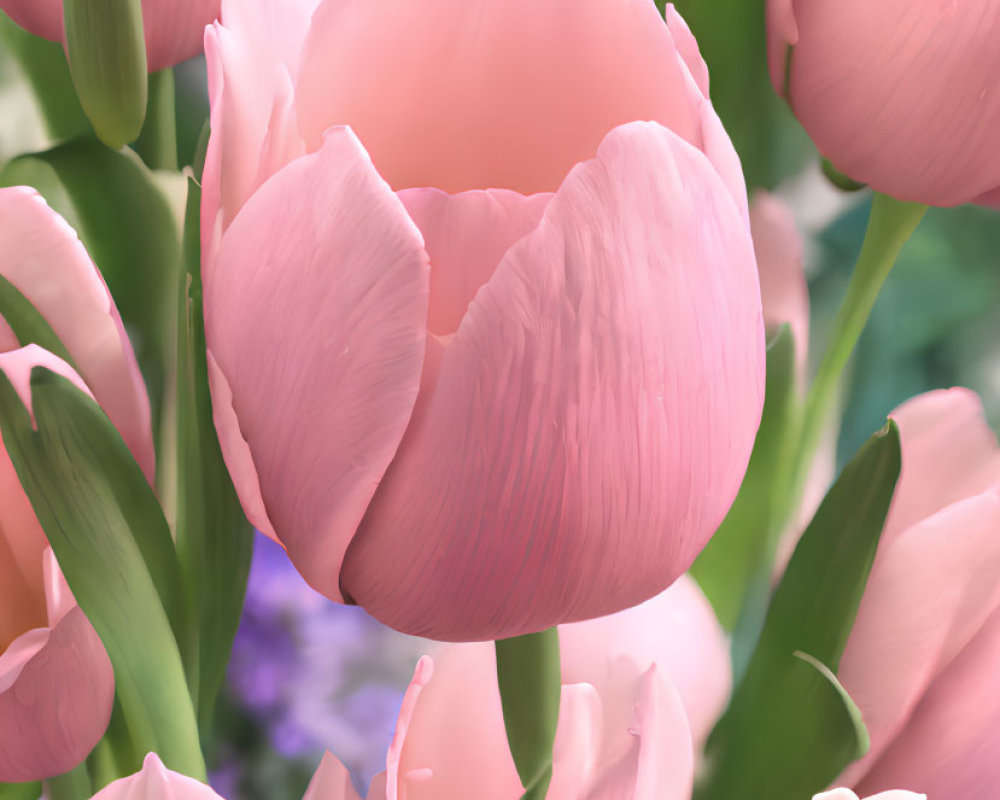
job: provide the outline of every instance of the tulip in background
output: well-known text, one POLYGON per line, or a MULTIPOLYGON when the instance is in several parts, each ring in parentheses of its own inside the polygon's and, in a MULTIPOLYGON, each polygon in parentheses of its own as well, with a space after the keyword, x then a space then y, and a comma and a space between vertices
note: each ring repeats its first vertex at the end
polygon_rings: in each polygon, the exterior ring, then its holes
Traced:
POLYGON ((244 508, 256 527, 281 543, 306 579, 329 598, 356 602, 394 628, 436 639, 469 640, 508 637, 620 610, 662 591, 690 565, 731 504, 746 466, 763 400, 763 327, 740 162, 707 99, 707 71, 689 31, 671 7, 665 24, 648 0, 530 3, 404 2, 387 15, 376 4, 255 1, 223 4, 222 21, 206 37, 213 119, 201 206, 206 327, 215 418, 222 449, 244 508))
MULTIPOLYGON (((154 72, 170 67, 201 52, 205 26, 219 15, 220 0, 141 0, 148 70, 154 72)), ((34 34, 59 43, 64 40, 63 0, 0 0, 0 8, 16 22, 34 34)))
POLYGON ((1000 72, 1000 4, 995 0, 969 0, 961 3, 923 0, 768 0, 768 32, 771 77, 777 91, 784 97, 821 152, 840 172, 881 192, 903 200, 945 206, 971 202, 1000 204, 1000 150, 996 143, 1000 120, 1000 95, 997 91, 997 77, 1000 72))
POLYGON ((839 780, 865 793, 905 784, 932 797, 991 800, 1000 785, 1000 693, 997 682, 1000 647, 1000 449, 982 414, 980 399, 966 389, 953 389, 922 395, 907 402, 891 415, 900 427, 903 463, 900 480, 870 577, 837 675, 861 710, 872 741, 868 755, 848 768, 839 780))
MULTIPOLYGON (((103 735, 111 713, 115 685, 110 661, 94 630, 74 601, 5 451, 0 447, 0 698, 0 781, 34 780, 68 771, 83 759, 103 735)), ((28 382, 31 369, 39 365, 61 374, 94 395, 116 425, 149 479, 154 469, 148 400, 131 348, 108 290, 74 231, 32 189, 17 187, 0 190, 0 288, 8 299, 15 292, 27 299, 62 343, 77 372, 58 357, 34 345, 21 347, 10 326, 0 316, 0 367, 30 407, 28 382)))

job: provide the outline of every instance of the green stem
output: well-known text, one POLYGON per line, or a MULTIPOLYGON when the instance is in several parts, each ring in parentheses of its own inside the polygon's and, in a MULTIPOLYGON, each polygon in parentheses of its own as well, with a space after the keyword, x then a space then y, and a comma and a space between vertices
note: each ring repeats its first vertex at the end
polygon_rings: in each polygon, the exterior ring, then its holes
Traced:
POLYGON ((867 322, 879 293, 902 248, 912 235, 927 210, 925 205, 899 201, 883 194, 875 194, 864 241, 825 351, 807 397, 795 456, 790 463, 795 472, 790 476, 795 490, 787 513, 790 517, 798 505, 812 458, 836 397, 843 372, 867 322))
POLYGON ((155 169, 176 171, 178 167, 174 73, 172 69, 165 69, 149 75, 148 100, 145 123, 134 147, 148 167, 155 169))
POLYGON ((49 800, 86 800, 92 796, 92 786, 86 763, 85 761, 65 774, 43 780, 44 796, 49 800))
POLYGON ((497 675, 509 747, 523 787, 528 791, 523 797, 540 800, 545 796, 551 772, 553 747, 558 719, 561 688, 561 677, 558 633, 556 627, 542 632, 496 641, 497 675))

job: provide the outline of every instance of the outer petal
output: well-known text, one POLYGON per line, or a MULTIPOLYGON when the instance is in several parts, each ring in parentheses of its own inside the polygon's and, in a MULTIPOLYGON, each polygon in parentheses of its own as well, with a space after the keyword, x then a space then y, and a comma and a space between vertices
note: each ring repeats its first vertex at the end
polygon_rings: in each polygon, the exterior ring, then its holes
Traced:
POLYGON ((665 588, 687 568, 726 513, 745 469, 762 405, 763 331, 755 266, 747 228, 735 203, 704 155, 655 123, 633 123, 609 134, 595 160, 577 166, 546 209, 540 226, 509 250, 489 283, 480 290, 443 358, 436 385, 422 397, 406 438, 346 556, 341 579, 346 592, 377 617, 400 630, 441 639, 496 639, 612 612, 640 602, 665 588))
POLYGON ((629 731, 633 738, 633 745, 617 764, 604 772, 599 782, 586 796, 586 800, 686 800, 690 798, 693 781, 693 753, 686 715, 679 696, 664 675, 654 664, 641 680, 635 703, 635 724, 629 731))
POLYGON ((890 415, 899 424, 902 447, 902 470, 882 541, 890 542, 913 525, 956 501, 979 493, 1000 483, 1000 450, 996 436, 986 422, 981 401, 974 392, 962 387, 924 393, 904 403, 890 415))
POLYGON ((349 773, 342 763, 332 753, 326 752, 304 795, 303 800, 361 800, 353 786, 349 773))
POLYGON ((965 800, 989 800, 995 796, 1000 782, 1000 694, 997 690, 997 666, 1000 662, 1000 611, 995 611, 976 637, 934 682, 922 699, 904 729, 860 783, 860 788, 867 792, 901 784, 915 787, 935 798, 961 798, 965 800))
POLYGON ((220 373, 213 382, 217 426, 224 454, 247 514, 263 508, 294 563, 309 583, 332 599, 340 599, 339 576, 341 558, 406 428, 417 392, 424 351, 428 272, 420 235, 396 197, 374 171, 362 147, 348 129, 331 130, 320 152, 294 161, 260 188, 225 234, 214 270, 205 283, 206 342, 220 373), (224 378, 233 399, 219 396, 219 376, 224 378), (247 467, 247 446, 256 475, 247 467))
POLYGON ((194 779, 166 768, 155 753, 149 753, 146 757, 140 772, 113 782, 93 796, 92 800, 222 800, 217 793, 208 786, 194 779))
POLYGON ((770 328, 788 323, 794 338, 797 370, 804 379, 809 335, 809 295, 803 265, 803 241, 790 210, 779 198, 766 192, 756 192, 750 207, 750 218, 760 279, 761 295, 765 324, 770 328))
POLYGON ((866 773, 905 726, 921 697, 1000 606, 1000 540, 995 533, 1000 529, 1000 489, 995 489, 957 503, 909 529, 880 548, 837 675, 861 710, 873 742, 868 754, 845 772, 840 781, 851 785, 866 773))
POLYGON ((793 2, 798 41, 791 59, 790 105, 819 148, 841 171, 881 192, 903 199, 941 205, 957 205, 1000 187, 1000 149, 996 145, 996 132, 1000 127, 1000 95, 996 90, 996 77, 1000 72, 1000 6, 993 0, 974 0, 964 3, 926 2, 914 3, 908 0, 813 2, 793 2))
POLYGON ((430 185, 452 193, 471 189, 508 188, 525 194, 556 189, 575 163, 593 157, 602 139, 614 126, 636 120, 657 120, 694 144, 699 138, 698 115, 692 110, 675 44, 653 4, 646 0, 504 0, 424 0, 393 3, 391 14, 386 3, 363 0, 324 0, 314 17, 295 91, 300 128, 310 149, 316 147, 324 130, 334 124, 351 124, 368 149, 381 174, 397 189, 430 185))
MULTIPOLYGON (((154 72, 167 68, 195 55, 200 51, 205 26, 218 15, 221 0, 142 0, 148 70, 154 72)), ((35 34, 54 41, 63 41, 62 0, 1 0, 0 7, 20 25, 35 34)))
POLYGON ((15 782, 35 780, 64 773, 82 761, 103 735, 111 715, 114 691, 114 679, 110 661, 98 636, 80 609, 75 606, 52 630, 36 629, 16 640, 0 658, 0 782, 15 782))
POLYGON ((506 190, 468 191, 453 195, 431 188, 401 190, 398 195, 415 223, 420 228, 431 263, 428 327, 432 333, 444 335, 454 333, 476 293, 491 277, 501 259, 514 243, 536 227, 552 195, 547 193, 526 196, 506 190))
POLYGON ((132 349, 108 289, 75 232, 34 190, 26 187, 12 187, 0 191, 0 274, 16 287, 39 311, 62 341, 82 377, 119 431, 148 478, 152 477, 155 465, 148 398, 132 349))
MULTIPOLYGON (((674 684, 687 712, 695 745, 699 749, 727 703, 731 686, 731 665, 727 639, 710 605, 693 579, 684 574, 669 589, 644 603, 613 615, 559 627, 563 683, 585 682, 594 685, 603 698, 614 693, 609 683, 624 677, 633 682, 655 663, 674 684), (635 664, 634 675, 616 675, 614 667, 623 655, 635 664)), ((633 714, 629 704, 606 704, 608 716, 633 714)), ((619 725, 623 733, 628 725, 619 725)))
MULTIPOLYGON (((922 794, 917 794, 912 792, 899 790, 891 790, 865 798, 865 800, 927 800, 927 796, 922 794)), ((814 796, 813 800, 858 800, 858 796, 851 790, 844 788, 840 788, 821 793, 814 796)))

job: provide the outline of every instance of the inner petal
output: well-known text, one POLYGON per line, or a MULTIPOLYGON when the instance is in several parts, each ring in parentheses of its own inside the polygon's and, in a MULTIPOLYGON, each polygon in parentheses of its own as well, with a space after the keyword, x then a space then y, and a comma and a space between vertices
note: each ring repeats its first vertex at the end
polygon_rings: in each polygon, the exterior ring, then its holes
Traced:
POLYGON ((489 280, 503 256, 512 245, 537 226, 552 194, 542 193, 528 196, 505 190, 468 191, 453 195, 433 188, 404 189, 397 194, 423 235, 431 266, 428 327, 433 334, 446 335, 455 332, 476 292, 489 280))
POLYGON ((0 521, 0 653, 7 649, 12 641, 28 630, 47 625, 42 562, 42 555, 47 542, 28 501, 18 481, 12 464, 4 448, 0 445, 0 507, 4 513, 0 521))
POLYGON ((656 120, 695 144, 699 136, 671 35, 650 0, 325 0, 314 16, 296 88, 299 128, 310 151, 318 149, 323 131, 335 124, 350 124, 364 144, 380 173, 395 190, 429 185, 454 193, 470 189, 507 188, 526 194, 556 190, 573 164, 592 157, 604 135, 617 125, 636 120, 656 120))

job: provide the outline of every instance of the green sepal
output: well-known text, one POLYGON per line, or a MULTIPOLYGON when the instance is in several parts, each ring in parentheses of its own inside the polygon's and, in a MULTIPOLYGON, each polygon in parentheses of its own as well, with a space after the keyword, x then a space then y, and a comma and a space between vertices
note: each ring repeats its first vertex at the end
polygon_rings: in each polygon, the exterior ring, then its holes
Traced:
POLYGON ((180 293, 177 387, 177 546, 191 603, 200 610, 198 712, 201 725, 206 725, 214 709, 215 697, 222 683, 242 609, 253 548, 253 531, 243 512, 221 454, 214 425, 208 383, 200 272, 200 188, 195 178, 190 178, 184 238, 185 265, 180 293))
POLYGON ((523 787, 528 790, 524 797, 532 798, 544 796, 552 768, 552 752, 558 720, 561 688, 561 676, 558 632, 555 627, 541 632, 495 641, 497 675, 509 748, 523 787))
POLYGON ((760 425, 748 467, 738 494, 725 519, 689 570, 712 604, 723 627, 732 632, 742 614, 749 614, 749 608, 766 604, 776 540, 773 484, 782 458, 788 431, 797 411, 795 359, 795 345, 789 324, 783 324, 770 340, 767 346, 765 400, 760 425))
POLYGON ((761 635, 743 679, 736 688, 729 708, 711 735, 705 752, 710 768, 694 796, 699 800, 754 800, 761 797, 787 798, 810 797, 831 782, 865 747, 858 714, 831 676, 835 673, 857 613, 899 475, 901 459, 898 429, 892 420, 867 442, 842 472, 801 539, 772 600, 761 635))
POLYGON ((845 192, 855 192, 867 188, 867 184, 856 181, 838 170, 833 165, 831 161, 826 158, 821 158, 821 169, 824 175, 833 186, 845 192))
POLYGON ((99 139, 113 149, 118 149, 137 138, 143 126, 147 103, 147 66, 141 0, 63 0, 64 21, 67 55, 74 84, 81 104, 99 139))
POLYGON ((3 442, 74 596, 104 643, 114 667, 117 694, 135 752, 156 751, 170 768, 203 780, 205 776, 197 726, 174 628, 182 629, 183 619, 175 619, 173 628, 168 613, 180 616, 177 568, 169 533, 156 499, 116 429, 95 402, 68 380, 40 367, 31 374, 31 393, 35 424, 6 375, 0 372, 0 414, 3 442))

